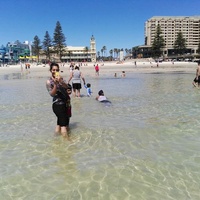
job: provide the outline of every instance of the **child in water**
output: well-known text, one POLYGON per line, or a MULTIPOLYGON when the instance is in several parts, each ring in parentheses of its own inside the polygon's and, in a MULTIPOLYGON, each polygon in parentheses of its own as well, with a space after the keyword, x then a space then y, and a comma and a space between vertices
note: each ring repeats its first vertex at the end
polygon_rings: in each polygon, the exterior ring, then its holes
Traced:
POLYGON ((87 96, 90 97, 92 93, 91 86, 90 82, 89 84, 88 82, 87 85, 84 85, 87 90, 87 96))
POLYGON ((97 95, 96 100, 98 100, 100 102, 106 102, 111 103, 104 94, 103 90, 100 90, 98 93, 98 97, 97 95))

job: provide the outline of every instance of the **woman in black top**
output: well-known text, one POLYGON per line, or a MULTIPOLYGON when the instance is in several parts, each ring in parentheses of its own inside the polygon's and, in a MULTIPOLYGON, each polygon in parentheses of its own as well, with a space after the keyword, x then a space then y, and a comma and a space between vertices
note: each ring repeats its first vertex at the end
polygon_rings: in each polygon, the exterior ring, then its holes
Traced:
POLYGON ((55 131, 57 133, 61 133, 64 138, 65 136, 68 140, 69 138, 67 131, 69 124, 69 118, 66 105, 67 100, 70 98, 67 93, 66 91, 67 87, 67 84, 66 84, 61 76, 59 76, 59 65, 56 63, 51 63, 50 67, 50 71, 52 75, 46 82, 46 86, 49 93, 53 98, 53 100, 52 107, 53 111, 57 117, 57 125, 55 131))

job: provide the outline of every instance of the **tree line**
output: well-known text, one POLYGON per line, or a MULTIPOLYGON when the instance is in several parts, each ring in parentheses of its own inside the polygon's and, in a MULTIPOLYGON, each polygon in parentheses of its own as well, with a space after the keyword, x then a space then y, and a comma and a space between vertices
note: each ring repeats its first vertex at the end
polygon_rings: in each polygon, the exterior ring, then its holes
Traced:
POLYGON ((133 50, 129 49, 125 48, 126 49, 120 48, 122 49, 118 48, 110 49, 109 51, 109 55, 107 55, 107 47, 105 46, 103 46, 100 52, 99 50, 97 53, 97 57, 100 61, 100 59, 107 60, 113 60, 113 58, 118 58, 119 56, 120 51, 125 51, 126 55, 126 56, 131 55, 132 51, 133 50))
POLYGON ((55 54, 59 55, 59 59, 61 60, 61 57, 64 55, 65 51, 66 42, 66 38, 62 30, 62 29, 61 25, 59 21, 57 21, 56 26, 54 30, 53 38, 52 39, 48 31, 45 33, 43 41, 41 42, 40 38, 36 35, 34 38, 32 45, 32 50, 34 54, 38 57, 38 62, 39 60, 39 58, 41 49, 43 50, 44 54, 48 60, 51 60, 51 54, 53 53, 57 53, 55 54))

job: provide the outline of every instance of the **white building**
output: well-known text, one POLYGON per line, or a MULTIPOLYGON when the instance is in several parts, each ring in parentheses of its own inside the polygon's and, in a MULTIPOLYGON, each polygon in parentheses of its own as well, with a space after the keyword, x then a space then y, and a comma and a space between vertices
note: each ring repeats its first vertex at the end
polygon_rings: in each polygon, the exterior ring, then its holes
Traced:
MULTIPOLYGON (((65 47, 65 54, 66 55, 62 56, 62 61, 71 61, 82 62, 86 61, 91 62, 96 62, 96 43, 93 34, 90 40, 90 47, 85 46, 74 47, 76 46, 69 46, 65 47)), ((53 55, 54 58, 57 55, 53 55)))

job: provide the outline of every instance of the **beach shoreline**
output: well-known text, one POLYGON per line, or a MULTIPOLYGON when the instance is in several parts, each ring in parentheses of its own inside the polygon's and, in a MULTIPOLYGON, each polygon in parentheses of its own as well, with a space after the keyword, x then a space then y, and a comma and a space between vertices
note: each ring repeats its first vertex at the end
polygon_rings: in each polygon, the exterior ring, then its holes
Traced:
MULTIPOLYGON (((195 76, 197 66, 197 62, 164 62, 158 63, 158 67, 156 62, 138 61, 137 61, 135 66, 135 60, 129 60, 131 61, 126 61, 122 63, 117 64, 117 62, 116 61, 110 62, 96 62, 99 64, 100 70, 100 77, 109 74, 114 76, 115 72, 119 77, 121 73, 123 71, 125 71, 126 73, 174 73, 178 72, 187 73, 193 73, 195 76)), ((16 65, 10 65, 2 67, 0 67, 0 76, 15 73, 23 73, 30 72, 32 77, 44 77, 49 76, 49 65, 47 64, 41 64, 39 65, 35 64, 31 64, 31 65, 30 69, 25 69, 25 64, 20 65, 20 64, 16 65)), ((86 63, 88 64, 83 63, 80 69, 86 77, 87 76, 95 76, 94 63, 86 63)), ((67 76, 70 74, 69 67, 70 63, 65 63, 65 65, 64 66, 60 65, 60 71, 63 72, 63 76, 67 76)))

